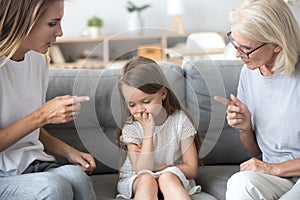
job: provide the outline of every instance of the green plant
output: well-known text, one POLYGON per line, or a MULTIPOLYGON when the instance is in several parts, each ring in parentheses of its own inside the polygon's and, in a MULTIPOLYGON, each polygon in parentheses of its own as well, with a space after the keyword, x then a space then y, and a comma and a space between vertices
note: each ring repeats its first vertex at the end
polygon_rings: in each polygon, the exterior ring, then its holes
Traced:
POLYGON ((299 0, 284 0, 285 2, 291 5, 299 5, 299 0))
POLYGON ((90 26, 102 27, 103 25, 103 20, 100 18, 96 16, 92 16, 94 17, 89 18, 87 22, 87 25, 90 26))
POLYGON ((149 7, 151 6, 148 4, 142 6, 138 6, 133 3, 132 1, 128 1, 127 6, 127 10, 130 12, 139 12, 149 7))

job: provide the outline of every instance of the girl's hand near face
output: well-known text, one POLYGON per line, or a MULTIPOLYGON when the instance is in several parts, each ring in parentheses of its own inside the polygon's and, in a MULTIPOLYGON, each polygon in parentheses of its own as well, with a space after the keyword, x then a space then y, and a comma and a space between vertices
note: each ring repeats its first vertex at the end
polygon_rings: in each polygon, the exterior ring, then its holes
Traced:
POLYGON ((151 170, 152 172, 154 165, 153 144, 153 137, 155 126, 154 117, 152 113, 144 112, 138 112, 134 114, 134 118, 138 121, 139 121, 143 129, 143 136, 142 143, 140 144, 132 144, 134 143, 127 144, 128 154, 135 171, 137 173, 142 170, 151 170))
POLYGON ((141 112, 134 114, 135 119, 139 121, 141 124, 144 130, 144 136, 152 136, 154 132, 155 126, 155 124, 154 117, 152 113, 143 112, 139 113, 141 112))

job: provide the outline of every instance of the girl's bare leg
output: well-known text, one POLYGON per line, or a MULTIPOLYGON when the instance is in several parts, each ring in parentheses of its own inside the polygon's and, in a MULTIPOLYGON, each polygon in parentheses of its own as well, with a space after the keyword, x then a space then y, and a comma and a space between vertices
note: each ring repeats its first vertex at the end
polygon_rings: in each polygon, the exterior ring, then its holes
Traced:
POLYGON ((175 174, 168 172, 161 174, 160 177, 159 176, 158 181, 159 187, 163 195, 165 200, 192 200, 183 186, 180 180, 175 174))
POLYGON ((158 185, 156 179, 152 176, 148 174, 143 174, 145 175, 142 175, 136 179, 135 180, 133 184, 133 188, 134 198, 136 200, 158 200, 158 195, 157 197, 158 191, 158 185))

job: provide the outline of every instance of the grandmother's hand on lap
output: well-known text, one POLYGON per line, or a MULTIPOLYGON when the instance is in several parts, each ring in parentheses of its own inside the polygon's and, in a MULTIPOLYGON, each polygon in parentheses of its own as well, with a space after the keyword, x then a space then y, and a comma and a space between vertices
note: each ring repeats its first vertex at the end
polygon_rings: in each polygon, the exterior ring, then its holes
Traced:
POLYGON ((268 163, 260 160, 256 158, 252 158, 244 162, 240 165, 240 171, 252 171, 264 173, 264 174, 277 175, 276 172, 276 166, 277 164, 268 163))

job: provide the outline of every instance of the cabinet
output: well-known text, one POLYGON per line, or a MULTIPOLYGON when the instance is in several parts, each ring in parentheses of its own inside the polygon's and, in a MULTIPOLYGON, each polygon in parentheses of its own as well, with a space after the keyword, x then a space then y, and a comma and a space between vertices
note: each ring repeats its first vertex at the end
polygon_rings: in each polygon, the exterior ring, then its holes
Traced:
POLYGON ((107 67, 112 63, 121 62, 129 59, 137 55, 142 54, 144 55, 148 53, 151 57, 151 52, 156 60, 167 60, 169 52, 165 50, 180 44, 185 44, 186 40, 186 33, 185 35, 174 32, 169 32, 156 33, 146 33, 138 35, 120 34, 108 36, 102 36, 94 38, 87 37, 67 38, 61 38, 56 41, 50 49, 50 55, 52 62, 52 67, 75 68, 102 68, 107 67))

